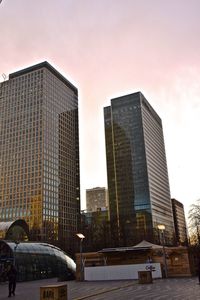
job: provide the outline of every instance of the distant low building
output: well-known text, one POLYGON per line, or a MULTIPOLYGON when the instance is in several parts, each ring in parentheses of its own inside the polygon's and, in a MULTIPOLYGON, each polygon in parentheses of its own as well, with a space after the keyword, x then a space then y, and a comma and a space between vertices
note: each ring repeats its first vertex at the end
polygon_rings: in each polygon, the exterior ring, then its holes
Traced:
MULTIPOLYGON (((165 265, 163 257, 163 246, 153 244, 146 241, 143 241, 136 245, 129 247, 117 247, 98 249, 98 251, 91 253, 82 252, 82 258, 84 261, 84 280, 118 280, 138 278, 138 271, 144 270, 142 271, 153 270, 152 274, 153 278, 159 278, 158 273, 158 271, 161 267, 162 273, 161 277, 165 278, 165 265), (151 263, 147 262, 149 257, 153 259, 151 263)), ((190 277, 191 275, 189 256, 187 247, 165 247, 165 253, 167 258, 166 261, 167 277, 190 277)), ((76 279, 80 280, 80 265, 81 258, 80 253, 76 253, 76 279)))
POLYGON ((98 222, 101 222, 108 221, 108 210, 105 208, 100 208, 95 211, 91 211, 83 210, 81 211, 82 221, 84 218, 84 222, 87 224, 92 224, 93 221, 94 223, 94 220, 98 220, 98 222))
POLYGON ((96 188, 88 189, 86 191, 86 202, 87 212, 94 212, 100 210, 104 210, 107 208, 108 204, 108 192, 106 188, 104 187, 94 187, 96 188))
POLYGON ((177 243, 181 245, 187 245, 187 229, 185 217, 184 208, 183 204, 177 200, 173 198, 172 200, 171 198, 173 214, 175 231, 176 239, 177 243))
POLYGON ((102 248, 111 246, 110 245, 110 225, 108 219, 108 211, 109 210, 101 208, 103 209, 99 209, 96 211, 86 211, 88 210, 81 211, 81 231, 85 236, 85 238, 83 246, 83 250, 87 252, 96 251, 97 251, 102 248))

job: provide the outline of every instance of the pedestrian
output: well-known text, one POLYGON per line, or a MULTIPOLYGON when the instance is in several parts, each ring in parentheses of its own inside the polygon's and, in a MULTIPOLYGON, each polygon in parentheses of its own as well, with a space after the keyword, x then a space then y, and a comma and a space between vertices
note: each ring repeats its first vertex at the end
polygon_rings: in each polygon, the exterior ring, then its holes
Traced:
POLYGON ((8 287, 9 291, 9 293, 8 297, 11 297, 11 295, 15 296, 16 283, 17 271, 14 265, 12 263, 9 267, 8 272, 7 270, 7 275, 9 283, 8 287))

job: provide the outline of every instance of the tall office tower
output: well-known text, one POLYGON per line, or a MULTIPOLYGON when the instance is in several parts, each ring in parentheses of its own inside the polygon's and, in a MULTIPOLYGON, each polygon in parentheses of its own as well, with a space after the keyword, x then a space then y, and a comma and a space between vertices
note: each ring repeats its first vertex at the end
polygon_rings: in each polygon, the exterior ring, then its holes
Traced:
POLYGON ((5 221, 19 219, 24 219, 28 222, 32 239, 51 242, 59 245, 70 252, 74 246, 74 239, 77 228, 78 219, 80 215, 79 166, 78 107, 78 90, 46 61, 9 75, 9 80, 2 82, 0 86, 0 181, 0 220, 5 221))
POLYGON ((108 192, 106 188, 104 187, 95 187, 97 188, 87 189, 86 192, 86 207, 88 212, 94 212, 98 210, 105 210, 106 207, 107 209, 108 203, 108 192))
POLYGON ((111 106, 104 108, 105 133, 106 145, 107 167, 108 186, 109 196, 109 209, 112 235, 116 245, 128 246, 145 239, 156 242, 159 241, 158 225, 161 224, 165 225, 165 239, 168 244, 173 243, 174 231, 172 211, 164 142, 163 134, 162 123, 160 118, 140 92, 117 98, 111 100, 111 106))
POLYGON ((183 204, 177 200, 173 198, 172 200, 171 198, 173 214, 174 224, 175 230, 176 242, 181 245, 187 245, 188 243, 187 233, 187 229, 185 217, 184 208, 183 204))

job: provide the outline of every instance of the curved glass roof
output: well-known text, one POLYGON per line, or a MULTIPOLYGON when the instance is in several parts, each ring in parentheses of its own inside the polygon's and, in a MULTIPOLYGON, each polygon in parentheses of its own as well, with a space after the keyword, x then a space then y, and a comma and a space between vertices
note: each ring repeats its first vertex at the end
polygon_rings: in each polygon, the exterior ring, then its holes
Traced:
POLYGON ((19 242, 0 240, 0 261, 2 265, 6 268, 6 264, 12 263, 15 265, 18 271, 17 279, 18 281, 37 280, 45 278, 57 277, 65 280, 74 279, 75 274, 76 270, 76 265, 72 258, 71 258, 64 252, 60 249, 53 245, 45 243, 39 242, 19 242))
POLYGON ((25 220, 21 219, 17 219, 19 220, 4 222, 0 222, 0 239, 11 240, 28 240, 29 238, 29 229, 28 225, 25 220))
POLYGON ((67 254, 57 247, 53 245, 45 243, 39 242, 18 242, 4 241, 10 248, 14 253, 14 250, 16 254, 24 253, 29 254, 38 254, 54 256, 58 257, 62 260, 66 262, 69 268, 75 272, 76 270, 76 265, 73 259, 68 256, 67 254))
POLYGON ((0 231, 7 231, 10 227, 15 221, 12 221, 8 222, 0 222, 0 231))

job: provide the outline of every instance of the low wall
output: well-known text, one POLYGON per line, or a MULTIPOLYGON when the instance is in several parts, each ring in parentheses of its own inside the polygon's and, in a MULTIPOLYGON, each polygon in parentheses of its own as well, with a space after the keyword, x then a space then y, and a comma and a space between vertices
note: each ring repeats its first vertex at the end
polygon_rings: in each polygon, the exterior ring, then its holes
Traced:
POLYGON ((138 279, 138 271, 152 271, 152 277, 155 278, 162 278, 160 263, 152 263, 150 264, 143 264, 121 265, 109 266, 85 267, 84 270, 84 276, 85 280, 89 281, 106 280, 121 280, 134 279, 138 279))

